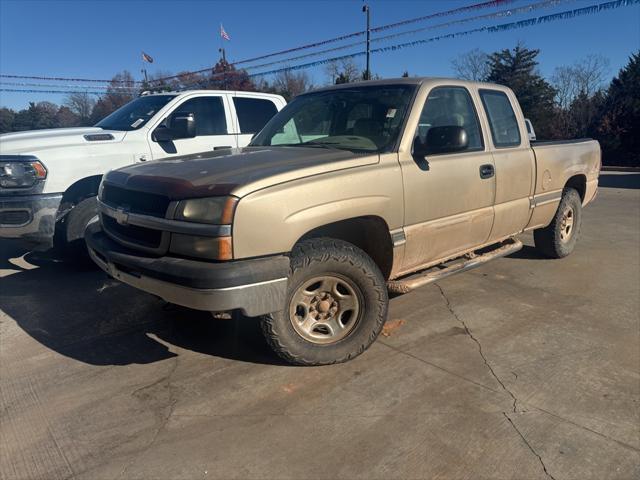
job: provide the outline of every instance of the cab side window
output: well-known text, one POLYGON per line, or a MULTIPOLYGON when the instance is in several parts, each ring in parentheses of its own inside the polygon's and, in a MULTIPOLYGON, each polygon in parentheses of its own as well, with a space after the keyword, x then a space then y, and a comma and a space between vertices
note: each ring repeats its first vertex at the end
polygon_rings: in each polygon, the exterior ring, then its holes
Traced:
POLYGON ((209 96, 207 97, 201 97, 188 100, 179 106, 172 114, 172 116, 178 116, 182 114, 193 113, 195 118, 196 126, 196 136, 224 135, 228 134, 226 117, 222 98, 218 96, 209 96))
POLYGON ((422 143, 426 144, 427 136, 430 129, 434 127, 456 126, 464 128, 467 134, 468 142, 467 150, 480 150, 484 148, 479 122, 472 99, 468 91, 462 87, 437 87, 430 92, 420 116, 417 135, 422 143))
POLYGON ((509 98, 504 92, 495 90, 480 90, 480 94, 484 108, 488 118, 493 140, 495 146, 499 148, 519 146, 521 142, 519 126, 509 98))
POLYGON ((264 126, 277 112, 276 106, 272 101, 264 99, 241 97, 234 97, 233 100, 239 124, 241 134, 251 134, 259 132, 264 126))

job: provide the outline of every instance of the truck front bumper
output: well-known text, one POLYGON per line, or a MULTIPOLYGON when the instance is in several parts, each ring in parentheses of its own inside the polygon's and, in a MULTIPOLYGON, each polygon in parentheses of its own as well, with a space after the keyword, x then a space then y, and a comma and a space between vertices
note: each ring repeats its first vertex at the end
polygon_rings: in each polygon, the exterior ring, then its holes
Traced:
POLYGON ((23 243, 37 250, 45 250, 52 247, 57 213, 62 199, 62 193, 50 194, 0 196, 0 238, 20 239, 23 243))
POLYGON ((98 221, 88 225, 85 235, 89 253, 94 262, 107 273, 114 278, 136 288, 155 295, 168 302, 199 310, 218 312, 239 310, 248 316, 256 316, 281 310, 284 306, 287 288, 287 278, 289 267, 289 258, 283 255, 272 256, 263 258, 215 263, 167 256, 163 257, 153 257, 125 247, 114 241, 103 232, 98 221))

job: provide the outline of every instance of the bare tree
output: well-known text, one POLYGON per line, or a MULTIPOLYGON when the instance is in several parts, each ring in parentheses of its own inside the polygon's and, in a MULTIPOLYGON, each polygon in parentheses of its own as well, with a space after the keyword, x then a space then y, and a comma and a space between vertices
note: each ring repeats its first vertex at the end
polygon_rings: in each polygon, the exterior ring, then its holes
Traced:
POLYGON ((575 82, 573 76, 573 67, 567 66, 556 67, 551 79, 553 85, 556 91, 556 101, 561 108, 564 109, 568 108, 576 94, 575 87, 575 82))
POLYGON ((557 91, 556 100, 561 107, 566 109, 580 94, 590 98, 604 87, 610 64, 609 59, 601 55, 591 54, 570 66, 561 66, 556 68, 552 77, 552 82, 554 87, 557 91))
POLYGON ((459 57, 451 61, 451 66, 457 77, 468 80, 477 81, 483 81, 487 79, 490 71, 489 62, 489 56, 484 52, 476 48, 459 56, 459 57))
POLYGON ((361 79, 360 71, 355 62, 351 59, 342 59, 344 60, 329 62, 325 68, 325 72, 330 79, 332 84, 339 83, 349 83, 361 79))
POLYGON ((291 70, 286 70, 279 73, 274 77, 273 86, 277 92, 289 100, 300 94, 313 88, 309 77, 306 72, 295 72, 291 70))
POLYGON ((576 79, 578 86, 578 91, 585 94, 590 97, 603 88, 607 79, 610 66, 610 62, 608 58, 598 54, 590 54, 575 65, 576 79))
POLYGON ((64 103, 79 119, 82 125, 88 125, 95 102, 95 100, 89 93, 72 93, 65 98, 64 103))

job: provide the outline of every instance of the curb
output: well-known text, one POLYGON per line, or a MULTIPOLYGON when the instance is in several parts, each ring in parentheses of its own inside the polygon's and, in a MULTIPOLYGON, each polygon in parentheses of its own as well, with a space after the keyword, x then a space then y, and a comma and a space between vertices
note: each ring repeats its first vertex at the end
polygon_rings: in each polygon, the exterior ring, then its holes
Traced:
POLYGON ((640 167, 615 166, 602 166, 600 171, 608 171, 627 172, 640 172, 640 167))

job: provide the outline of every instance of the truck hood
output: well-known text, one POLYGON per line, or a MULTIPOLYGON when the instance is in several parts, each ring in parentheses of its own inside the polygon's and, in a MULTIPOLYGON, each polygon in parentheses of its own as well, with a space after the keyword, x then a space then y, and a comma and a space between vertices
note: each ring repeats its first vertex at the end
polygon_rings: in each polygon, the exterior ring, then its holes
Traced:
POLYGON ((79 128, 66 128, 39 130, 9 133, 0 135, 0 154, 25 154, 36 153, 47 148, 83 146, 94 144, 115 143, 123 140, 127 132, 106 130, 96 127, 83 127, 79 128), (87 140, 84 135, 91 135, 102 134, 110 135, 114 138, 105 140, 87 140))
POLYGON ((134 190, 166 195, 173 200, 231 194, 241 197, 257 190, 281 183, 328 172, 378 163, 379 154, 363 154, 342 150, 305 147, 279 147, 249 147, 161 160, 126 167, 109 172, 105 178, 105 182, 134 190))

